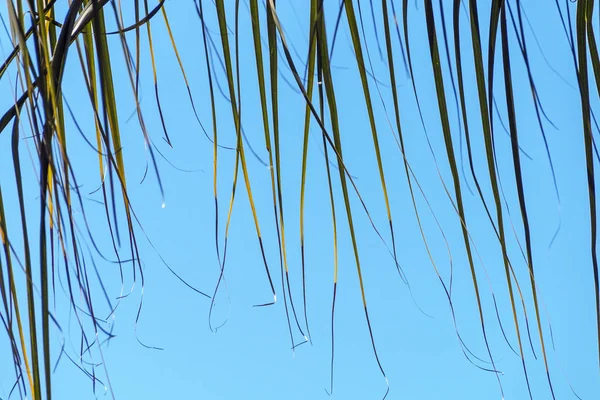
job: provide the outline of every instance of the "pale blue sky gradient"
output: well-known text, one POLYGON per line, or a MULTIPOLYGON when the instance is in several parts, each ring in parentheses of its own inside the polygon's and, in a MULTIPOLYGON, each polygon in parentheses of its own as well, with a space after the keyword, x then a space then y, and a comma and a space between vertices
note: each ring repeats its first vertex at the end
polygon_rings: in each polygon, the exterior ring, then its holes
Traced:
MULTIPOLYGON (((333 262, 331 215, 320 133, 313 119, 306 193, 306 265, 308 320, 313 340, 292 351, 283 303, 269 170, 247 150, 248 165, 268 260, 277 292, 277 305, 255 309, 251 306, 272 300, 242 178, 239 182, 229 236, 225 283, 217 295, 212 324, 227 323, 214 334, 208 329, 209 300, 189 289, 168 272, 157 253, 192 286, 211 295, 219 275, 214 238, 214 205, 212 193, 212 147, 194 117, 160 12, 152 22, 162 108, 174 148, 167 147, 157 113, 146 39, 143 43, 141 102, 145 120, 156 146, 181 172, 156 155, 165 192, 165 208, 151 167, 141 184, 149 158, 134 110, 134 104, 122 57, 113 58, 130 197, 144 230, 136 228, 144 269, 143 293, 139 274, 134 284, 130 264, 124 264, 125 282, 122 290, 117 264, 105 262, 91 249, 112 304, 120 303, 110 322, 117 336, 101 348, 116 399, 326 399, 330 383, 331 325, 333 262), (137 326, 133 325, 141 299, 144 306, 137 326), (141 342, 164 350, 147 349, 137 342, 141 342), (132 293, 118 302, 119 292, 132 293)), ((544 145, 535 116, 525 69, 518 57, 514 31, 512 37, 518 124, 521 144, 525 192, 532 230, 534 261, 550 367, 557 400, 575 398, 569 385, 585 400, 600 395, 587 193, 579 97, 572 60, 555 6, 523 2, 540 47, 526 26, 527 42, 537 88, 546 113, 558 129, 544 121, 561 200, 556 197, 544 145), (560 232, 551 247, 550 242, 560 223, 560 232), (551 347, 549 321, 556 350, 551 347)), ((395 129, 387 63, 379 59, 368 2, 361 2, 369 50, 378 85, 370 81, 394 222, 398 256, 411 288, 401 281, 391 256, 374 231, 354 191, 351 198, 371 322, 377 350, 390 385, 389 399, 501 399, 495 374, 477 369, 462 353, 447 298, 429 260, 412 207, 395 129)), ((402 125, 409 162, 428 202, 413 181, 417 204, 431 253, 446 285, 453 270, 452 298, 459 333, 473 354, 487 359, 459 222, 441 181, 453 192, 437 108, 422 4, 409 3, 410 35, 417 90, 435 163, 419 118, 410 80, 403 75, 399 44, 394 33, 402 125), (443 230, 443 237, 429 206, 443 230)), ((374 358, 363 309, 337 171, 332 169, 339 227, 339 276, 335 320, 334 399, 382 399, 387 387, 374 358)), ((506 400, 528 398, 520 359, 507 346, 495 315, 490 286, 493 290, 507 339, 515 349, 517 344, 499 246, 478 196, 468 191, 474 188, 462 137, 463 193, 482 295, 490 346, 499 370, 506 400)), ((368 120, 344 14, 332 62, 346 164, 376 225, 389 247, 391 242, 368 120)), ((282 80, 294 81, 282 57, 279 85, 283 189, 287 247, 293 298, 303 330, 299 234, 300 169, 304 112, 302 97, 282 80)), ((165 3, 201 122, 212 136, 209 95, 199 21, 191 1, 169 1, 165 3)), ((89 221, 104 255, 113 259, 100 191, 90 194, 100 185, 96 154, 82 139, 67 115, 71 161, 76 171, 89 221)), ((256 78, 249 14, 241 2, 240 45, 243 126, 249 143, 261 159, 267 161, 256 78)), ((510 256, 526 300, 535 360, 525 333, 521 335, 534 399, 550 398, 535 322, 527 266, 516 242, 505 204, 506 231, 510 256)), ((494 112, 498 170, 517 238, 525 246, 510 154, 510 140, 494 112)), ((99 385, 94 396, 91 381, 63 355, 53 377, 55 399, 111 398, 99 385)), ((492 206, 472 67, 464 68, 475 166, 487 203, 492 206)), ((89 102, 83 95, 77 53, 72 47, 64 81, 64 94, 89 139, 94 141, 89 102)), ((81 337, 66 296, 58 280, 55 315, 62 325, 52 342, 54 364, 64 340, 66 354, 78 358, 81 337)), ((308 8, 303 2, 279 1, 278 10, 288 40, 302 56, 307 52, 308 8)), ((9 130, 0 135, 0 177, 10 229, 19 233, 9 130)), ((219 242, 222 249, 235 155, 233 151, 219 151, 219 242)), ((229 103, 217 92, 220 144, 235 146, 235 136, 229 103)), ((29 183, 26 195, 34 211, 29 217, 35 233, 37 206, 36 168, 30 167, 27 139, 22 139, 21 152, 29 183)), ((0 398, 6 399, 14 380, 10 356, 0 358, 0 398)), ((448 74, 445 78, 456 156, 461 155, 457 113, 448 74)), ((504 124, 506 120, 500 51, 498 47, 495 88, 496 99, 504 124)), ((88 257, 91 290, 100 316, 109 312, 88 257)), ((464 66, 472 63, 467 12, 461 13, 464 66)), ((220 49, 218 29, 212 2, 205 2, 209 32, 220 49)), ((2 110, 11 105, 9 80, 2 80, 2 110)), ((325 2, 331 36, 338 2, 325 2)), ((219 84, 226 90, 226 78, 216 58, 213 63, 219 84)), ((483 42, 487 43, 487 6, 481 6, 483 42)), ((12 48, 5 34, 2 38, 3 55, 12 48)), ((97 378, 108 382, 103 366, 97 366, 97 378)), ((295 344, 303 340, 292 319, 295 344)), ((8 349, 4 335, 0 338, 0 355, 8 349)), ((378 21, 378 34, 384 50, 382 21, 378 21)), ((99 350, 95 348, 92 361, 101 363, 99 350)), ((376 18, 381 18, 380 3, 374 2, 376 18)), ((120 57, 117 35, 110 40, 120 57)), ((125 7, 125 17, 133 22, 133 13, 125 7)), ((448 3, 446 23, 450 24, 451 8, 448 3)), ((119 253, 127 259, 125 244, 119 253)), ((519 319, 524 330, 522 307, 519 319)))

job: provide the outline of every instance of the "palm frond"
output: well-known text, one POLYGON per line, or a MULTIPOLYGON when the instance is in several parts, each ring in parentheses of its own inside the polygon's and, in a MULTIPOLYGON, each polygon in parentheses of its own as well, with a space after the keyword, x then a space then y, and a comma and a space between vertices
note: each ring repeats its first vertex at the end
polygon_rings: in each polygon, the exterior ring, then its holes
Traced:
MULTIPOLYGON (((105 343, 115 337, 110 319, 130 293, 124 287, 145 284, 143 242, 157 250, 145 228, 131 175, 138 161, 128 147, 132 135, 123 114, 130 108, 147 159, 142 182, 150 169, 163 208, 172 182, 161 174, 162 159, 173 165, 155 137, 162 136, 170 152, 198 133, 210 154, 213 212, 210 228, 219 273, 210 296, 185 280, 160 254, 161 263, 185 285, 207 298, 208 325, 214 332, 224 325, 213 314, 234 252, 230 241, 239 203, 245 204, 263 271, 255 283, 259 306, 279 307, 277 292, 281 293, 291 348, 317 340, 309 328, 325 297, 331 295, 331 308, 326 307, 331 342, 329 394, 334 390, 336 323, 341 275, 351 261, 374 363, 386 384, 384 399, 390 391, 388 366, 394 362, 380 346, 378 324, 378 279, 385 282, 386 270, 366 256, 368 246, 377 246, 400 279, 396 284, 414 296, 407 265, 409 237, 422 239, 424 260, 432 265, 448 305, 461 352, 475 367, 494 374, 503 397, 498 340, 505 342, 518 357, 529 398, 535 397, 538 346, 549 394, 556 399, 555 347, 544 304, 544 264, 540 249, 545 229, 535 212, 546 203, 554 202, 561 220, 561 175, 585 168, 587 192, 576 195, 587 198, 589 227, 577 233, 585 237, 593 281, 596 341, 587 345, 600 347, 600 284, 597 250, 596 166, 598 162, 596 113, 600 94, 600 62, 594 20, 598 15, 594 1, 554 2, 554 30, 562 35, 560 44, 538 34, 521 0, 412 2, 343 0, 337 4, 318 0, 302 3, 306 21, 298 21, 303 33, 292 30, 289 4, 273 0, 236 2, 194 0, 194 4, 154 1, 73 0, 69 2, 7 0, 3 21, 8 21, 10 46, 0 67, 0 82, 3 92, 0 138, 5 137, 8 175, 0 175, 0 317, 6 332, 8 350, 0 353, 13 366, 14 388, 22 398, 51 399, 56 390, 52 367, 64 355, 96 385, 100 381, 115 398, 104 360, 105 343), (576 78, 581 112, 582 155, 567 169, 556 160, 565 152, 550 143, 564 109, 548 106, 546 96, 562 96, 556 82, 569 83, 542 52, 550 46, 559 48, 576 78), (454 274, 470 274, 470 302, 486 357, 476 356, 460 322, 454 274), (331 240, 332 276, 324 295, 315 295, 311 244, 327 236, 331 240), (88 213, 80 182, 97 180, 101 212, 88 213), (552 193, 541 200, 528 168, 542 164, 552 193), (78 330, 79 355, 55 346, 74 323, 78 330), (197 26, 181 28, 171 12, 178 6, 197 16, 197 26), (313 199, 331 219, 315 227, 308 223, 313 199), (195 128, 180 129, 187 115, 173 115, 174 103, 192 117, 195 128), (74 322, 57 317, 60 300, 67 301, 74 322), (243 127, 258 127, 265 150, 254 150, 252 131, 243 127), (543 151, 529 154, 533 129, 543 151), (81 157, 80 135, 95 156, 81 157), (176 80, 185 89, 180 95, 170 94, 176 80), (189 66, 190 54, 202 61, 199 69, 189 66), (152 90, 152 103, 143 103, 144 88, 152 90), (96 264, 117 265, 116 274, 96 264), (198 90, 198 80, 206 81, 207 91, 198 90), (96 377, 101 363, 106 377, 96 377), (269 172, 254 168, 254 159, 269 172), (553 71, 543 76, 541 66, 553 71)), ((140 297, 134 324, 136 330, 144 298, 140 297)), ((563 230, 560 220, 548 248, 563 230)))

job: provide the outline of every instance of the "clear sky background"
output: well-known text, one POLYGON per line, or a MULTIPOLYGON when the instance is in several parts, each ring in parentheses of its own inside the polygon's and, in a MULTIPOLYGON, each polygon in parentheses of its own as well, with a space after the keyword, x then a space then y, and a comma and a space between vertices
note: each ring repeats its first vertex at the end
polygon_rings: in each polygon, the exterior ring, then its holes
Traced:
MULTIPOLYGON (((248 10, 243 0, 240 9, 240 59, 242 90, 242 116, 252 188, 278 300, 274 307, 252 308, 272 299, 243 182, 240 176, 231 222, 224 282, 217 294, 211 324, 226 323, 214 333, 209 328, 210 300, 188 288, 169 271, 165 262, 191 286, 212 296, 219 274, 214 235, 213 164, 212 146, 196 120, 160 12, 152 21, 161 104, 173 149, 165 143, 155 100, 147 41, 143 41, 141 101, 145 121, 158 151, 157 160, 165 192, 164 205, 140 130, 117 36, 111 39, 113 59, 130 198, 143 228, 135 227, 143 260, 144 282, 124 263, 122 285, 118 265, 104 260, 93 250, 85 232, 80 237, 90 245, 87 266, 97 314, 108 316, 109 308, 91 263, 92 257, 115 311, 103 326, 117 336, 79 361, 81 334, 65 292, 65 270, 57 271, 53 313, 62 327, 53 331, 54 394, 56 399, 112 398, 99 382, 94 385, 66 356, 108 385, 109 379, 117 399, 297 399, 328 398, 331 375, 331 308, 333 285, 333 234, 321 135, 313 120, 310 140, 305 222, 307 312, 312 341, 292 349, 284 305, 267 154, 264 142, 248 10)), ((501 399, 496 374, 476 368, 463 354, 457 332, 483 368, 490 368, 479 319, 459 222, 443 184, 453 193, 433 83, 423 6, 410 1, 410 34, 414 73, 425 129, 420 121, 410 79, 403 73, 398 40, 394 38, 402 123, 409 161, 423 193, 413 181, 418 210, 431 254, 446 285, 452 272, 452 300, 457 328, 443 288, 430 261, 417 224, 395 131, 387 64, 379 55, 368 2, 362 2, 365 32, 375 80, 370 82, 392 211, 399 262, 410 284, 404 284, 387 249, 391 241, 366 109, 344 14, 332 60, 346 164, 385 243, 376 234, 354 191, 350 193, 375 344, 389 383, 389 399, 501 399)), ((516 38, 511 30, 518 120, 526 196, 532 231, 534 262, 552 382, 557 399, 595 399, 600 393, 586 176, 579 95, 572 57, 553 2, 527 2, 522 5, 531 25, 525 27, 535 81, 548 120, 543 120, 560 196, 556 195, 544 143, 535 115, 525 68, 518 56, 516 38)), ((489 341, 506 399, 527 399, 527 389, 520 359, 508 345, 518 350, 500 248, 470 177, 464 139, 448 74, 445 75, 454 144, 465 168, 461 175, 469 228, 473 242, 489 341), (495 314, 492 291, 495 297, 506 341, 495 314)), ((332 164, 338 221, 339 275, 335 320, 334 399, 380 399, 388 388, 374 357, 365 318, 337 172, 332 164)), ((535 320, 526 263, 518 246, 525 244, 510 154, 510 137, 501 126, 507 122, 499 50, 494 85, 499 114, 494 113, 498 169, 504 192, 507 242, 529 315, 532 345, 522 331, 526 364, 534 399, 550 398, 535 320)), ((282 57, 279 85, 284 214, 292 296, 304 333, 299 232, 300 174, 304 104, 282 57)), ((211 136, 210 107, 201 26, 192 1, 166 1, 165 5, 201 122, 211 136)), ((102 253, 114 260, 102 202, 96 152, 82 139, 68 115, 70 159, 75 168, 88 219, 102 253)), ((73 47, 64 77, 64 94, 88 140, 94 140, 91 110, 84 91, 77 53, 73 47)), ((488 178, 472 66, 464 69, 476 171, 489 205, 493 204, 488 178)), ((308 2, 281 1, 277 5, 287 40, 301 56, 307 53, 308 2)), ((9 226, 19 230, 9 130, 0 133, 0 176, 9 226)), ((219 245, 222 250, 236 152, 219 150, 219 245)), ((235 146, 235 133, 227 100, 217 91, 219 142, 226 146, 235 146)), ((0 399, 7 399, 15 378, 5 336, 0 336, 0 399)), ((34 228, 37 220, 37 167, 28 168, 26 195, 34 228)), ((205 2, 207 27, 218 49, 220 44, 213 3, 205 2)), ((1 109, 11 106, 15 72, 1 82, 1 109)), ((225 75, 213 50, 213 66, 219 86, 227 92, 225 75)), ((469 30, 462 29, 464 66, 471 64, 469 30)), ((335 20, 338 2, 325 2, 330 36, 335 20)), ((378 38, 385 52, 380 4, 374 2, 378 38)), ((23 129, 21 159, 30 166, 29 152, 34 150, 23 129)), ((487 6, 481 6, 483 42, 487 43, 487 6)), ((123 4, 126 26, 134 20, 130 5, 123 4)), ((4 57, 12 47, 5 33, 1 43, 4 57)), ((304 340, 291 318, 295 345, 304 340)), ((576 4, 567 2, 560 7, 574 15, 576 4)), ((469 24, 466 9, 461 14, 463 29, 469 24)), ((303 61, 294 52, 294 60, 302 71, 303 61)), ((523 330, 525 322, 521 306, 518 319, 523 330)), ((447 24, 451 21, 451 6, 446 5, 447 24)), ((126 225, 121 215, 120 230, 125 237, 126 225)), ((118 253, 127 258, 126 243, 118 253)), ((228 21, 233 30, 233 11, 228 21)))

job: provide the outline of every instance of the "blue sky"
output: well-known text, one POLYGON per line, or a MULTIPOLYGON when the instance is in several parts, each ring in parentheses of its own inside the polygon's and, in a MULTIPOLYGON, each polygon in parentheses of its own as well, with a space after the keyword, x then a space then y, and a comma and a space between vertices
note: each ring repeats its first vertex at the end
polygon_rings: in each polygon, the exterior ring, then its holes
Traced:
MULTIPOLYGON (((272 300, 245 189, 240 178, 229 235, 225 280, 215 300, 212 323, 227 322, 214 334, 207 324, 210 300, 185 287, 165 266, 163 260, 192 286, 212 295, 219 273, 214 236, 215 209, 212 194, 212 147, 196 121, 160 13, 152 22, 162 108, 174 148, 166 146, 156 107, 149 58, 143 52, 141 100, 145 120, 156 146, 179 171, 157 156, 165 194, 164 203, 152 171, 143 179, 149 158, 134 110, 131 91, 122 58, 113 58, 130 197, 143 228, 135 228, 143 257, 144 283, 132 274, 131 264, 124 264, 124 284, 120 282, 118 266, 93 255, 112 304, 120 304, 108 322, 117 337, 91 352, 98 379, 108 383, 106 371, 117 399, 205 398, 210 399, 293 399, 326 398, 330 385, 333 242, 330 207, 321 137, 312 121, 306 200, 306 266, 308 319, 312 341, 292 350, 284 307, 269 175, 259 104, 248 13, 242 3, 240 52, 243 127, 257 158, 247 152, 252 188, 278 300, 275 306, 253 309, 252 305, 272 300), (138 324, 134 323, 141 300, 144 304, 138 324)), ((363 6, 367 39, 377 84, 370 82, 393 217, 399 261, 411 287, 402 282, 387 248, 391 243, 371 135, 345 17, 342 21, 332 62, 346 164, 386 244, 375 233, 355 193, 351 198, 374 341, 391 388, 387 399, 501 399, 496 375, 477 368, 464 357, 456 332, 476 356, 487 359, 459 222, 442 183, 453 192, 439 120, 422 6, 411 2, 409 26, 416 83, 430 149, 418 114, 410 80, 399 71, 398 86, 407 157, 426 199, 413 181, 417 205, 429 248, 445 283, 453 272, 452 300, 456 318, 456 331, 448 302, 420 235, 392 123, 393 113, 386 63, 379 58, 369 8, 363 6)), ((585 164, 578 89, 568 45, 555 7, 539 9, 523 5, 536 35, 526 27, 527 41, 541 102, 555 127, 544 121, 560 197, 556 196, 542 137, 534 113, 525 68, 520 61, 514 71, 526 198, 531 221, 534 259, 546 345, 550 347, 550 323, 556 349, 547 350, 556 398, 574 398, 570 385, 583 400, 600 394, 585 164), (549 245, 559 224, 558 238, 549 245)), ((335 320, 334 399, 382 398, 387 387, 374 357, 363 308, 339 182, 333 174, 338 223, 339 275, 335 320)), ((490 344, 507 400, 528 397, 520 359, 508 347, 494 313, 492 289, 508 343, 517 345, 499 245, 477 195, 471 195, 466 149, 462 146, 463 188, 490 344)), ((283 194, 291 290, 303 331, 299 233, 300 168, 304 111, 302 97, 283 80, 294 81, 280 58, 280 109, 283 194)), ((516 241, 524 242, 510 153, 510 141, 495 113, 497 165, 506 200, 504 211, 509 253, 526 300, 535 359, 525 334, 521 334, 533 398, 550 398, 533 312, 527 268, 516 241)), ((168 2, 166 7, 202 124, 211 133, 210 104, 199 22, 191 2, 168 2)), ((84 142, 68 117, 70 154, 84 198, 85 211, 100 247, 113 259, 100 192, 92 193, 100 183, 96 152, 84 142)), ((63 355, 54 374, 54 398, 111 398, 100 385, 92 393, 92 382, 63 355)), ((477 174, 488 204, 492 204, 479 118, 473 69, 465 68, 467 100, 477 174)), ((53 364, 63 343, 69 357, 79 356, 80 334, 66 296, 58 283, 54 312, 63 330, 54 330, 53 364)), ((79 119, 88 123, 83 133, 93 140, 90 106, 81 94, 81 74, 74 50, 65 73, 65 97, 79 119)), ((306 6, 282 0, 278 6, 288 42, 305 55, 308 13, 306 6)), ((235 156, 233 151, 219 150, 219 242, 222 250, 235 156)), ((8 210, 17 210, 9 132, 0 135, 0 181, 8 210)), ((223 145, 235 146, 235 134, 228 102, 217 92, 219 139, 223 145)), ((27 215, 34 227, 37 220, 35 173, 27 152, 33 145, 22 139, 21 151, 30 184, 25 195, 36 212, 27 215)), ((462 131, 447 74, 445 78, 454 144, 460 155, 462 131)), ((10 357, 0 357, 0 398, 6 398, 14 381, 10 357)), ((506 123, 500 52, 497 54, 495 93, 502 121, 506 123)), ((90 264, 91 291, 97 296, 97 313, 109 313, 90 264)), ((206 2, 208 28, 219 47, 218 27, 211 2, 206 2)), ((462 29, 464 64, 471 62, 469 32, 462 29)), ((331 2, 325 13, 333 28, 337 6, 331 2)), ((226 78, 215 59, 216 78, 226 91, 226 78)), ((18 232, 18 213, 8 211, 8 223, 18 232)), ((401 71, 400 47, 394 38, 397 70, 401 71)), ((303 340, 292 319, 295 344, 303 340)), ((1 81, 3 94, 12 90, 8 79, 1 81)), ((2 36, 3 55, 12 46, 2 36)), ((460 19, 465 29, 469 21, 464 11, 460 19)), ((481 6, 482 22, 490 12, 481 6)), ((375 4, 375 17, 380 18, 380 4, 375 4)), ((118 53, 119 43, 116 37, 111 41, 118 53)), ((520 307, 519 321, 523 330, 524 318, 520 307)), ((383 28, 377 24, 382 47, 383 28)), ((0 104, 10 106, 10 95, 0 104)), ((125 244, 119 254, 127 256, 125 244)))

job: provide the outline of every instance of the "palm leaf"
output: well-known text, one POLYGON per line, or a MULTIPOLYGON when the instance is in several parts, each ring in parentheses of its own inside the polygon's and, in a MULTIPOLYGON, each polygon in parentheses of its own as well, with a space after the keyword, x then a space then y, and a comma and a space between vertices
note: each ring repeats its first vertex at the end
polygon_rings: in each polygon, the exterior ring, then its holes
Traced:
MULTIPOLYGON (((557 207, 561 207, 559 149, 551 148, 548 127, 557 128, 552 112, 546 112, 531 37, 541 50, 546 38, 536 36, 521 0, 435 2, 427 0, 415 7, 409 0, 372 2, 344 0, 337 4, 316 0, 302 3, 307 19, 302 34, 291 34, 285 2, 248 0, 246 15, 240 1, 193 1, 200 28, 183 39, 170 8, 190 6, 161 1, 136 0, 127 5, 106 0, 76 0, 66 3, 44 0, 6 1, 11 46, 0 67, 0 82, 13 89, 0 120, 0 134, 10 135, 10 184, 0 181, 0 318, 6 330, 8 351, 0 351, 14 366, 14 389, 24 398, 51 399, 56 390, 52 369, 58 353, 54 338, 63 337, 62 320, 54 318, 57 299, 64 294, 79 330, 80 354, 74 355, 60 349, 96 386, 98 364, 88 361, 96 351, 104 364, 105 341, 113 339, 112 327, 99 314, 104 299, 112 316, 127 296, 124 288, 128 280, 145 285, 139 234, 156 250, 137 215, 123 111, 131 103, 148 159, 145 175, 150 167, 164 208, 167 183, 159 169, 161 158, 169 162, 155 138, 157 127, 172 152, 191 129, 175 131, 171 102, 186 103, 211 150, 214 245, 219 271, 211 297, 184 280, 159 253, 161 260, 182 283, 210 299, 207 325, 216 332, 213 311, 228 266, 235 204, 245 199, 265 274, 255 288, 262 296, 267 283, 270 298, 257 306, 278 306, 274 280, 278 273, 291 349, 316 339, 309 330, 314 296, 311 277, 316 276, 310 243, 324 235, 309 224, 308 200, 322 178, 319 196, 331 218, 332 296, 329 312, 331 341, 329 393, 333 392, 338 285, 346 254, 352 257, 369 344, 378 370, 390 389, 384 364, 389 365, 374 315, 377 291, 370 282, 385 276, 385 270, 373 267, 365 249, 372 234, 412 295, 412 286, 402 266, 408 224, 395 224, 393 216, 413 215, 427 257, 442 287, 463 354, 476 367, 494 373, 503 396, 495 337, 498 332, 507 344, 516 336, 516 352, 529 395, 533 399, 536 349, 539 345, 549 392, 555 398, 556 379, 552 330, 545 328, 541 259, 536 248, 543 229, 532 215, 538 207, 526 169, 537 160, 527 152, 526 118, 536 121, 557 207), (465 342, 453 290, 456 263, 471 275, 473 309, 488 357, 480 359, 465 342), (100 183, 102 229, 89 222, 78 177, 95 175, 100 183), (269 158, 264 163, 252 147, 243 127, 254 113, 269 158), (367 120, 369 150, 361 148, 358 164, 351 144, 362 143, 362 133, 346 125, 363 117, 367 120), (82 136, 96 154, 80 165, 74 132, 82 136), (356 82, 346 82, 336 66, 338 58, 357 71, 356 82), (397 171, 406 182, 410 206, 399 208, 402 191, 396 191, 397 171), (356 165, 372 166, 374 185, 356 178, 356 165), (77 107, 70 107, 64 87, 78 80, 77 107), (118 266, 118 278, 96 267, 95 256, 118 266), (252 155, 268 168, 264 197, 260 172, 252 168, 252 155), (195 51, 203 65, 200 73, 186 63, 187 50, 195 51), (152 109, 141 101, 145 80, 153 85, 152 109), (185 92, 174 98, 168 86, 176 75, 185 92), (228 124, 233 126, 234 147, 225 147, 228 124), (22 154, 29 149, 35 174, 31 175, 22 154), (194 90, 198 75, 207 82, 208 91, 194 90), (288 127, 289 116, 299 116, 302 127, 288 127), (285 146, 299 138, 295 159, 285 146), (502 147, 499 128, 506 130, 510 146, 502 147), (376 188, 379 203, 370 201, 366 188, 376 188), (176 72, 169 71, 162 62, 168 57, 176 63, 176 72), (389 234, 382 235, 378 217, 385 217, 389 234), (292 167, 299 171, 299 181, 288 184, 292 167), (121 288, 115 296, 105 283, 112 280, 121 288), (202 36, 202 44, 188 49, 189 39, 202 36), (510 315, 513 328, 505 331, 501 321, 510 315), (223 179, 230 188, 224 199, 219 187, 223 179), (227 214, 220 215, 220 204, 228 199, 227 214), (492 288, 499 283, 508 288, 499 295, 492 288), (467 174, 463 165, 463 140, 466 146, 467 174), (314 134, 319 138, 317 150, 309 141, 314 134), (272 257, 278 258, 279 272, 272 269, 272 257), (402 88, 402 70, 410 87, 402 88), (423 211, 428 211, 434 221, 429 225, 423 211), (437 246, 448 262, 438 260, 437 246), (491 289, 484 291, 483 272, 491 289), (432 161, 429 169, 421 167, 425 159, 432 161), (445 279, 444 265, 449 264, 449 279, 445 279), (482 258, 481 247, 493 249, 482 258), (518 218, 510 213, 513 206, 519 209, 518 218), (489 323, 496 318, 500 333, 489 323), (347 99, 348 87, 357 92, 347 99), (518 279, 525 275, 528 289, 518 279), (246 189, 240 194, 238 178, 246 189), (345 59, 343 43, 350 49, 345 59)), ((580 107, 589 218, 589 257, 594 282, 596 346, 600 346, 600 282, 597 256, 596 163, 600 159, 595 143, 597 95, 600 96, 600 57, 597 49, 594 0, 580 0, 573 6, 555 1, 566 54, 572 58, 580 107)), ((135 321, 136 328, 143 304, 140 298, 135 321)), ((105 368, 107 390, 115 397, 105 368)), ((567 81, 544 59, 560 80, 567 81)), ((550 245, 562 230, 560 222, 550 245)))

